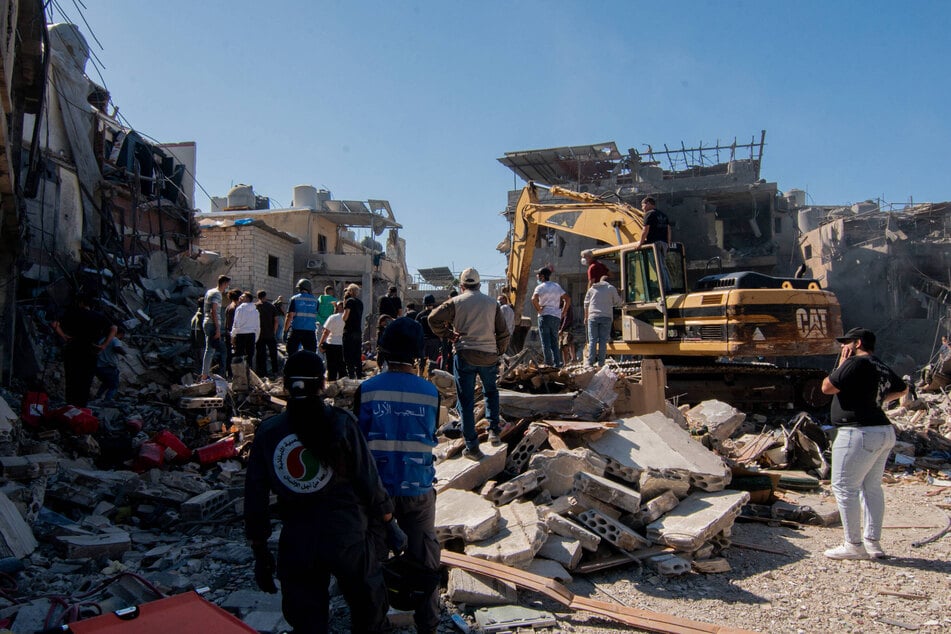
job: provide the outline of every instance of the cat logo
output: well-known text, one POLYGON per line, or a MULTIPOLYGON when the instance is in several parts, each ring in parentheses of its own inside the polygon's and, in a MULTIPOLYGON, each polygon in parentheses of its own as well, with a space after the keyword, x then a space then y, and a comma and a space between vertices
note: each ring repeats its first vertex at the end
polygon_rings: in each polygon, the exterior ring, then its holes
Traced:
POLYGON ((828 336, 827 325, 827 309, 821 308, 798 308, 795 313, 797 329, 800 337, 806 339, 821 339, 828 336))

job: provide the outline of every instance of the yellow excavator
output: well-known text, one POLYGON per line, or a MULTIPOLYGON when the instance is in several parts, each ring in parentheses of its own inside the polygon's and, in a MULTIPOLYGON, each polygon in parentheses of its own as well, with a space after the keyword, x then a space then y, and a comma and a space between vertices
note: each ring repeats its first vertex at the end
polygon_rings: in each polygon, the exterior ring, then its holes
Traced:
POLYGON ((551 196, 576 202, 538 202, 538 184, 530 183, 522 190, 515 213, 507 273, 509 298, 516 311, 523 308, 531 275, 531 263, 540 228, 550 228, 599 240, 610 245, 593 251, 603 261, 613 261, 613 269, 619 271, 619 279, 612 279, 624 302, 615 319, 607 352, 613 356, 634 356, 663 358, 668 374, 668 397, 684 395, 689 403, 715 397, 737 404, 822 408, 829 400, 818 388, 827 370, 810 369, 803 358, 836 354, 835 337, 842 335, 841 310, 834 293, 821 289, 816 279, 774 277, 751 271, 706 275, 688 290, 686 258, 682 244, 636 246, 644 227, 644 212, 629 204, 556 186, 547 188, 551 196))

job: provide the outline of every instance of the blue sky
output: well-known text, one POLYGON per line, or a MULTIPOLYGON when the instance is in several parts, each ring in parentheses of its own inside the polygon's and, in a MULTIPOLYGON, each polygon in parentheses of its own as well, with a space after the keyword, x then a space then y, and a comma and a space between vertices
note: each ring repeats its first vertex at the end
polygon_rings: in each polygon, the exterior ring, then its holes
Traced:
MULTIPOLYGON (((944 2, 605 1, 360 2, 213 0, 58 0, 51 7, 53 20, 78 22, 103 66, 102 75, 121 113, 136 129, 165 142, 195 140, 198 147, 197 181, 212 195, 225 195, 232 184, 247 183, 282 205, 289 205, 293 186, 304 183, 328 188, 340 199, 387 198, 404 230, 409 268, 476 266, 484 276, 502 276, 506 262, 495 249, 507 226, 501 216, 514 175, 495 160, 507 151, 615 141, 620 149, 752 138, 767 129, 762 175, 784 189, 803 188, 817 204, 849 203, 881 196, 888 202, 951 200, 948 176, 951 129, 949 103, 951 4, 944 2), (103 47, 95 43, 79 16, 79 8, 103 47)), ((207 212, 210 201, 199 191, 195 205, 207 212)), ((92 63, 86 73, 102 83, 92 63)))

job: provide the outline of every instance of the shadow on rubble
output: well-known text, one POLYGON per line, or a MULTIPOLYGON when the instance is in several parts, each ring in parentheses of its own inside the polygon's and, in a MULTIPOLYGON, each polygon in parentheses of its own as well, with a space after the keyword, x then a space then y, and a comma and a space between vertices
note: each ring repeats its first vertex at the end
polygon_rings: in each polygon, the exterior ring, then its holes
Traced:
POLYGON ((924 571, 935 572, 947 574, 951 574, 951 562, 935 559, 927 559, 915 557, 889 557, 878 561, 881 565, 890 566, 898 568, 911 568, 924 571))

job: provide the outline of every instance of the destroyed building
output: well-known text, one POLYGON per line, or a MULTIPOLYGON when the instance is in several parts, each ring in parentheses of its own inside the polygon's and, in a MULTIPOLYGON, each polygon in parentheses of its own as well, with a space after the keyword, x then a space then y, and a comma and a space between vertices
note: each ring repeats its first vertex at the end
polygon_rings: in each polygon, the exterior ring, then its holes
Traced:
POLYGON ((17 124, 10 129, 23 139, 10 139, 11 168, 6 176, 12 180, 14 195, 4 207, 6 248, 3 255, 9 277, 2 294, 3 367, 24 380, 39 372, 34 326, 28 317, 42 315, 41 324, 72 300, 74 293, 86 290, 106 300, 115 319, 139 323, 148 317, 142 312, 146 289, 137 282, 139 275, 146 276, 156 254, 160 255, 165 269, 158 273, 167 280, 169 263, 190 252, 196 233, 193 221, 195 146, 192 142, 164 144, 151 141, 118 118, 108 92, 85 74, 90 49, 78 28, 71 24, 53 24, 46 28, 41 3, 10 2, 3 16, 17 16, 22 23, 15 32, 10 24, 6 33, 18 33, 23 40, 9 50, 10 71, 28 69, 30 84, 19 78, 13 101, 4 104, 17 124), (41 56, 35 59, 23 57, 28 52, 41 56), (23 37, 27 34, 36 35, 36 41, 23 37))
POLYGON ((801 198, 791 211, 797 214, 801 238, 802 256, 812 275, 839 297, 845 328, 860 326, 874 330, 878 337, 878 347, 899 371, 909 372, 924 363, 933 355, 941 336, 951 329, 951 202, 902 205, 894 209, 883 209, 878 202, 868 201, 848 206, 807 206, 801 198))
POLYGON ((254 255, 254 264, 236 265, 231 274, 235 287, 267 289, 271 298, 281 294, 288 298, 295 281, 301 278, 310 279, 317 294, 327 285, 334 285, 339 293, 347 283, 356 283, 363 288, 362 298, 370 315, 378 299, 392 285, 405 290, 410 279, 405 260, 406 245, 398 230, 402 228, 396 220, 390 203, 385 200, 334 200, 330 191, 307 185, 295 186, 291 206, 287 208, 270 208, 270 199, 255 194, 250 185, 237 185, 231 189, 226 197, 212 197, 211 212, 196 214, 202 233, 199 244, 202 249, 228 256, 254 255), (254 234, 259 236, 259 246, 253 246, 254 234), (385 246, 378 241, 385 233, 385 246), (292 245, 291 254, 286 253, 288 244, 292 245), (358 240, 358 231, 366 235, 358 240), (264 237, 269 230, 274 237, 264 237))

